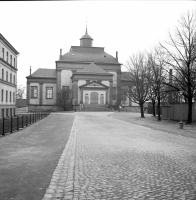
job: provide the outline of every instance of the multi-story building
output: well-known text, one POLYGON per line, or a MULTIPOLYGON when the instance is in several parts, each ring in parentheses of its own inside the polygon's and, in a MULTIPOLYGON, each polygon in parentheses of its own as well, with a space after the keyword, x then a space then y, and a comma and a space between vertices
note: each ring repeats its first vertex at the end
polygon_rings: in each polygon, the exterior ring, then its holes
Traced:
POLYGON ((17 57, 19 54, 19 52, 6 40, 4 36, 0 33, 0 118, 3 117, 8 117, 12 116, 16 114, 16 93, 17 73, 17 57))

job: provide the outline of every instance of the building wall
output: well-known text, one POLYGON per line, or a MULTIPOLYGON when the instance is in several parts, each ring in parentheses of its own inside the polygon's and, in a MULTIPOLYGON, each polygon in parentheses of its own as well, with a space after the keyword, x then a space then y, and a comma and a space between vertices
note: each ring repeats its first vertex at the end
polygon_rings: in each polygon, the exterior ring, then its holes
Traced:
POLYGON ((44 83, 43 85, 42 100, 42 105, 55 105, 56 103, 57 98, 56 95, 56 84, 54 84, 44 83), (53 98, 51 99, 47 99, 46 96, 46 87, 52 87, 53 89, 53 98))
POLYGON ((62 70, 61 73, 61 89, 63 85, 64 86, 71 86, 70 82, 72 74, 73 74, 71 70, 62 70))
POLYGON ((5 117, 9 117, 12 115, 16 114, 16 93, 17 73, 17 57, 16 55, 10 47, 8 47, 6 43, 0 39, 0 118, 4 116, 2 114, 4 110, 4 115, 5 117), (7 103, 6 101, 6 91, 8 91, 7 103), (4 57, 3 59, 3 55, 2 48, 4 48, 4 57), (8 79, 6 79, 6 71, 8 74, 8 79), (10 55, 12 55, 12 61, 11 63, 10 55), (4 77, 2 73, 2 72, 2 68, 4 71, 4 77), (2 99, 2 89, 3 91, 3 102, 2 99), (10 91, 11 93, 11 103, 10 100, 10 91), (11 80, 10 78, 10 73, 12 76, 11 80), (8 61, 7 58, 7 51, 8 53, 8 61), (14 63, 14 57, 15 59, 15 66, 14 63), (15 81, 14 79, 15 76, 15 81))

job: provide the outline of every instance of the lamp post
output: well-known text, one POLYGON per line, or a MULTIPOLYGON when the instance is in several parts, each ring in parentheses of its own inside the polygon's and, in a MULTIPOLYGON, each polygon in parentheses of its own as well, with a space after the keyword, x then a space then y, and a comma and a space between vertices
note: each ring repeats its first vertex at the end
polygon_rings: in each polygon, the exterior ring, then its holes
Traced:
POLYGON ((180 109, 180 117, 179 128, 182 129, 183 129, 182 115, 182 97, 183 91, 181 91, 179 92, 180 96, 180 100, 181 104, 180 109))

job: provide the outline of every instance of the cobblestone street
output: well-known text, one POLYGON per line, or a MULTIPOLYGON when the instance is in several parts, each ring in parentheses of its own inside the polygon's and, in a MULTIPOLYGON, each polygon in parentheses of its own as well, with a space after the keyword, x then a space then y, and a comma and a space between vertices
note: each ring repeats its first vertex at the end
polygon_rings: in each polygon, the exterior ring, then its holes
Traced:
POLYGON ((85 113, 77 113, 70 137, 68 142, 55 171, 49 186, 43 199, 71 199, 75 200, 92 199, 117 199, 121 200, 126 199, 172 200, 176 199, 183 200, 196 200, 196 139, 171 134, 159 131, 122 121, 113 118, 107 117, 107 113, 85 113))

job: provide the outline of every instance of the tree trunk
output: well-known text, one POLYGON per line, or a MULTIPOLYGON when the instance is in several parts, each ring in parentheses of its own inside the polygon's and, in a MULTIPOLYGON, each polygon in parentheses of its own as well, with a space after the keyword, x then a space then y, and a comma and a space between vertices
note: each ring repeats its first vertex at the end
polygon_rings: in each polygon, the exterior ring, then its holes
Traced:
POLYGON ((139 106, 140 104, 141 117, 141 118, 145 118, 144 113, 144 109, 143 104, 145 103, 140 103, 139 106))
POLYGON ((158 116, 158 121, 161 121, 161 117, 160 108, 160 96, 157 97, 158 105, 157 103, 158 116))
POLYGON ((153 112, 153 116, 156 116, 155 109, 155 101, 156 100, 152 99, 152 104, 153 112))
POLYGON ((188 118, 186 124, 191 124, 192 122, 192 95, 189 95, 188 100, 188 118))

